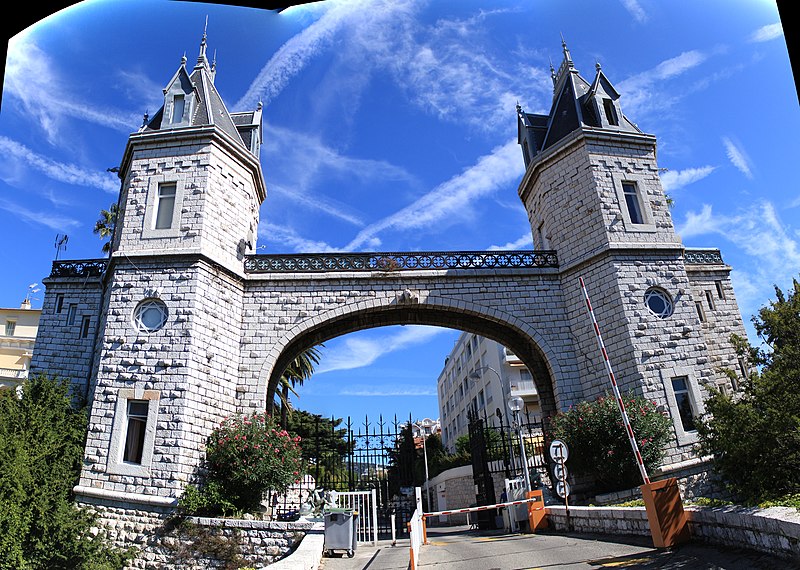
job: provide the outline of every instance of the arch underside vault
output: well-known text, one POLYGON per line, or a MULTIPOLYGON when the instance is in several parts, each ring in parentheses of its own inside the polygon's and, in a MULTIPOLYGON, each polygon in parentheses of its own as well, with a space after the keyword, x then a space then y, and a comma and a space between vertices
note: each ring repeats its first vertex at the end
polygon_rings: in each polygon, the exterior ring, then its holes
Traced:
POLYGON ((556 394, 554 390, 559 374, 558 364, 547 358, 541 346, 523 323, 512 317, 508 321, 496 316, 491 317, 472 310, 425 303, 405 303, 400 302, 385 306, 378 306, 359 309, 332 316, 310 326, 298 327, 287 332, 278 354, 265 362, 262 375, 266 380, 266 397, 269 402, 274 396, 281 375, 286 366, 304 350, 339 336, 367 329, 395 325, 424 325, 455 329, 479 335, 498 342, 513 352, 529 369, 535 381, 544 416, 548 416, 558 410, 556 394))

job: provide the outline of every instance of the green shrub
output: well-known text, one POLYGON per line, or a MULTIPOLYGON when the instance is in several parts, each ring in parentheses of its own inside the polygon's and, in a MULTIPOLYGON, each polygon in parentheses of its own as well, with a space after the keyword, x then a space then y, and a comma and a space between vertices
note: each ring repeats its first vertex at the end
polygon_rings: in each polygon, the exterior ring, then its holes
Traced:
POLYGON ((99 536, 95 536, 89 531, 95 524, 95 517, 85 510, 79 509, 72 501, 72 489, 79 476, 87 423, 86 411, 81 407, 72 407, 67 383, 40 375, 31 378, 24 384, 22 398, 17 398, 13 390, 0 391, 0 569, 116 569, 122 567, 132 553, 115 550, 99 536))
MULTIPOLYGON (((221 511, 229 510, 231 505, 239 512, 254 512, 259 509, 264 494, 268 491, 282 493, 301 477, 302 462, 299 436, 292 437, 287 431, 280 428, 277 422, 266 412, 245 416, 237 416, 226 419, 211 434, 207 443, 207 458, 208 470, 206 486, 201 494, 206 503, 202 507, 211 510, 216 507, 221 511)), ((187 500, 197 500, 196 496, 190 495, 187 500)))
MULTIPOLYGON (((614 397, 607 394, 592 402, 584 401, 565 412, 561 412, 552 418, 549 437, 564 441, 569 449, 568 469, 578 475, 595 477, 598 492, 608 492, 626 489, 642 484, 639 468, 624 427, 623 421, 614 397)), ((650 472, 659 465, 670 437, 671 421, 656 409, 655 403, 641 397, 628 394, 622 398, 646 468, 650 472)))

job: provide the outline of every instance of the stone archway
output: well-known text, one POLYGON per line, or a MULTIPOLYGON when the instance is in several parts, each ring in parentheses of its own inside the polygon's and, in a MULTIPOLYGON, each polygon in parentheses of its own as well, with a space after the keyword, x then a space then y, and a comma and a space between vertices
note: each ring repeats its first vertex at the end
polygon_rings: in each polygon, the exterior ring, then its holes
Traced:
POLYGON ((443 300, 421 303, 412 298, 405 300, 401 294, 398 302, 385 304, 376 299, 369 302, 357 302, 296 325, 286 332, 281 341, 271 347, 259 373, 259 390, 266 395, 266 402, 273 398, 281 375, 286 366, 304 350, 336 337, 361 330, 385 326, 411 324, 437 326, 469 332, 497 341, 512 350, 530 370, 541 398, 542 412, 547 416, 558 411, 557 388, 562 372, 553 349, 537 330, 514 316, 497 310, 487 311, 485 307, 461 301, 443 300))

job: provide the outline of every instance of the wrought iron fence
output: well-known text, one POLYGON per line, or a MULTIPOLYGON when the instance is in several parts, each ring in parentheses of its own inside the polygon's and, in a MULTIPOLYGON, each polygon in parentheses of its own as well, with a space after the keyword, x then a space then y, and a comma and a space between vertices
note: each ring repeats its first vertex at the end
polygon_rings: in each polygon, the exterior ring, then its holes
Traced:
POLYGON ((417 270, 518 268, 558 268, 558 259, 555 251, 488 251, 421 252, 357 253, 279 254, 246 256, 244 266, 246 273, 297 272, 376 271, 387 272, 417 270))
POLYGON ((720 265, 724 263, 719 249, 685 249, 684 259, 686 264, 695 265, 720 265))
POLYGON ((101 277, 106 268, 108 263, 108 259, 95 259, 91 260, 53 261, 50 277, 101 277))

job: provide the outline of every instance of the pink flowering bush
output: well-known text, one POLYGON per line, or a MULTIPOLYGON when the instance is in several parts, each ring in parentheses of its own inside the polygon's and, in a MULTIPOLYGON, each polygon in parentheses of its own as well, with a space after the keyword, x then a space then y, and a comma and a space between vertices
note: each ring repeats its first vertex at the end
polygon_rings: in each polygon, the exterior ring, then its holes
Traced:
MULTIPOLYGON (((585 401, 551 418, 549 437, 564 441, 569 449, 568 470, 578 475, 587 475, 595 478, 599 493, 626 489, 641 485, 643 481, 616 400, 608 394, 591 402, 585 401)), ((641 397, 629 394, 622 397, 623 402, 647 472, 651 473, 661 462, 670 436, 671 421, 657 410, 656 403, 641 397)))
POLYGON ((249 416, 238 416, 227 418, 210 435, 207 445, 208 484, 212 485, 228 501, 244 512, 252 512, 258 509, 264 494, 269 491, 283 493, 292 484, 300 479, 302 466, 300 438, 291 436, 288 432, 279 427, 278 423, 267 413, 257 413, 249 416))

